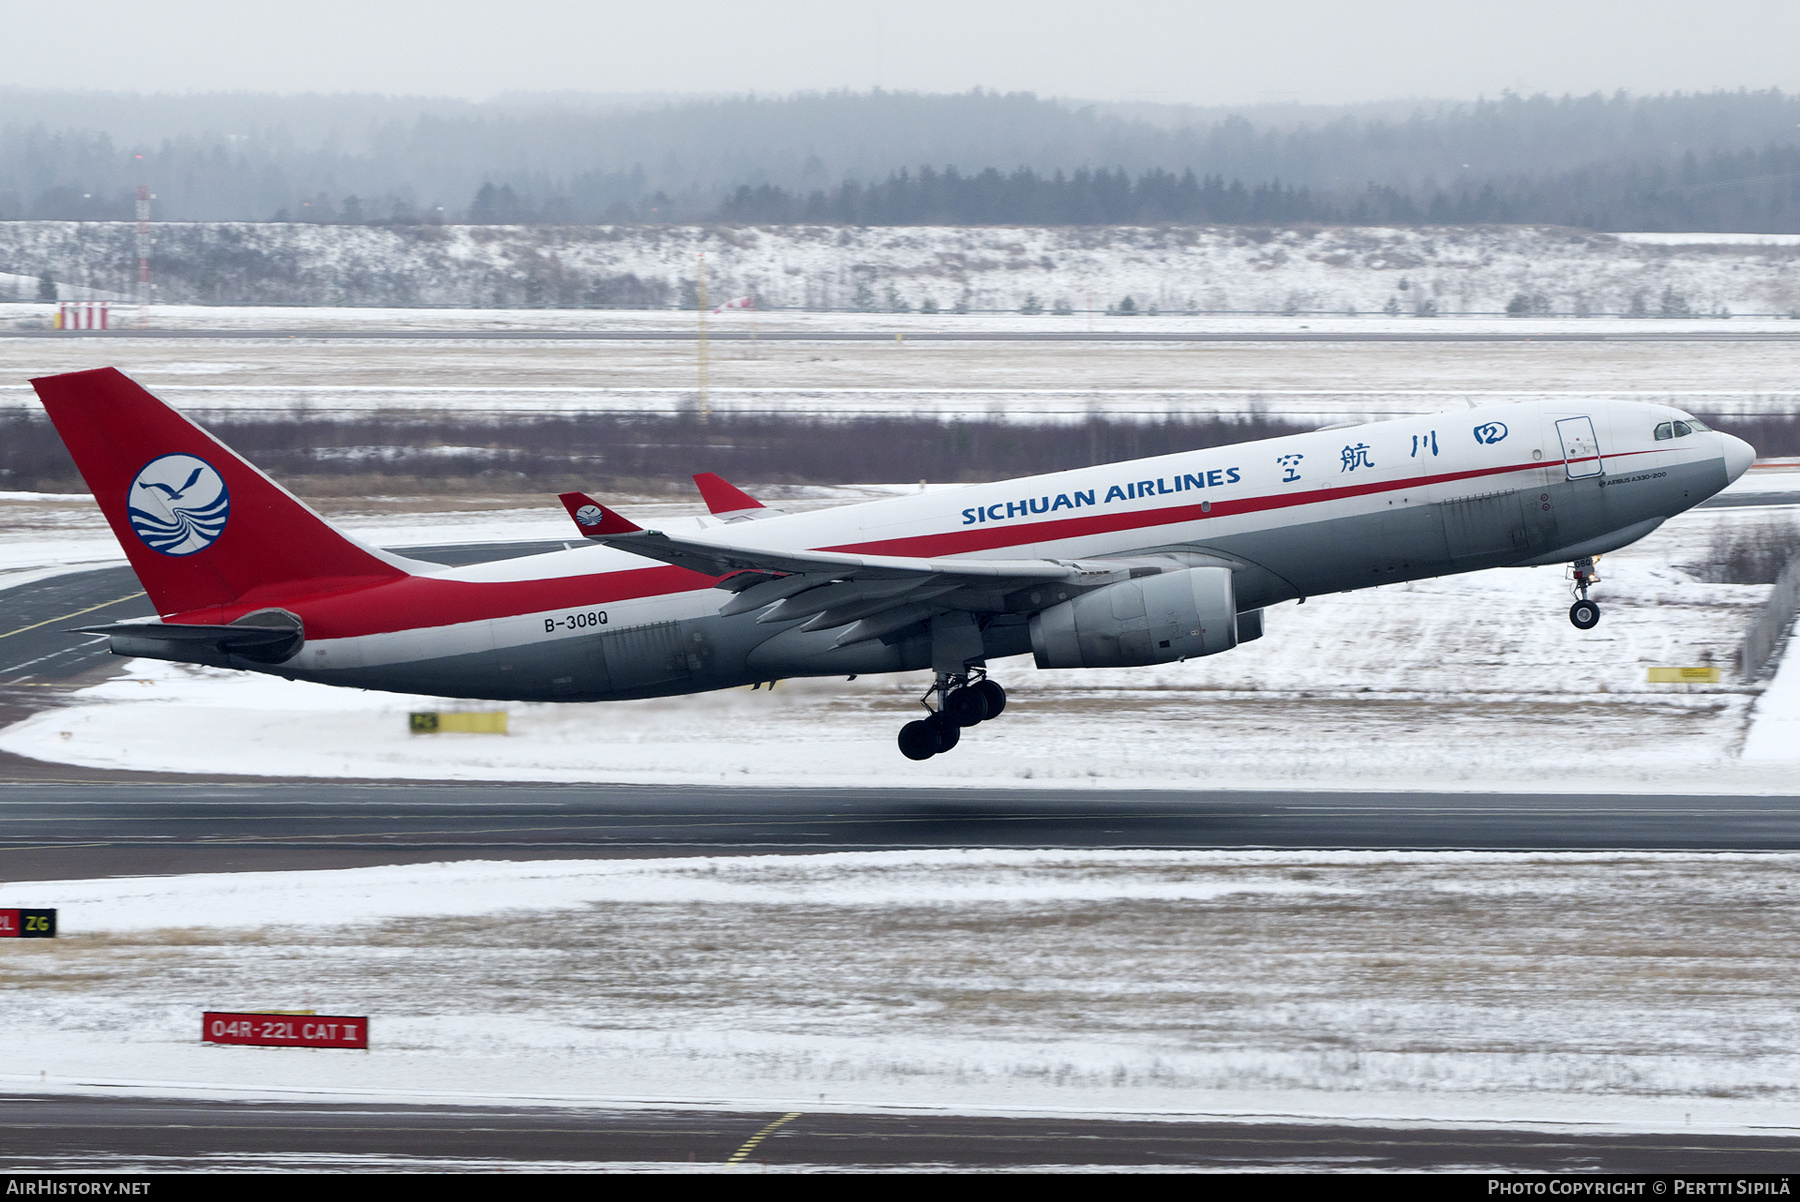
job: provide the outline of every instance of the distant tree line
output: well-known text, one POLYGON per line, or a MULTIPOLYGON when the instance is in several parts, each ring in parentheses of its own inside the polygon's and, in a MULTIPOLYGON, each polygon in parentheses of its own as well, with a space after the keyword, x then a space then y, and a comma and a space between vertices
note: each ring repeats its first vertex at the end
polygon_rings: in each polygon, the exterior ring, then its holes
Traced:
POLYGON ((846 181, 832 191, 814 190, 804 195, 769 185, 741 186, 718 209, 719 220, 753 224, 827 223, 866 226, 929 225, 1103 225, 1212 222, 1275 224, 1324 220, 1329 207, 1307 189, 1284 186, 1278 181, 1250 186, 1215 175, 1197 177, 1191 169, 1178 175, 1157 168, 1133 179, 1123 170, 1081 170, 1044 176, 1023 167, 1005 174, 993 167, 965 176, 952 166, 939 170, 926 166, 915 172, 902 170, 873 185, 846 181))
POLYGON ((1373 225, 1551 224, 1603 230, 1731 230, 1751 232, 1800 231, 1800 147, 1778 147, 1756 152, 1718 153, 1703 161, 1689 153, 1679 164, 1621 165, 1447 187, 1427 183, 1413 189, 1376 184, 1350 193, 1285 185, 1279 180, 1256 183, 1154 169, 1132 177, 1122 169, 1040 174, 1024 167, 1006 174, 992 167, 966 176, 953 167, 898 171, 871 185, 848 180, 832 191, 793 192, 773 185, 741 186, 718 209, 718 220, 750 224, 826 223, 865 226, 943 225, 1318 224, 1373 225))
POLYGON ((1504 96, 1470 103, 1318 107, 1265 105, 1239 111, 1148 105, 1074 105, 1023 94, 839 93, 625 103, 578 97, 459 102, 370 97, 132 96, 0 88, 0 219, 130 220, 136 184, 152 186, 157 220, 519 224, 682 223, 716 220, 874 224, 1093 224, 1118 222, 1551 223, 1598 229, 1800 231, 1800 98, 1774 90, 1652 96, 1504 96))

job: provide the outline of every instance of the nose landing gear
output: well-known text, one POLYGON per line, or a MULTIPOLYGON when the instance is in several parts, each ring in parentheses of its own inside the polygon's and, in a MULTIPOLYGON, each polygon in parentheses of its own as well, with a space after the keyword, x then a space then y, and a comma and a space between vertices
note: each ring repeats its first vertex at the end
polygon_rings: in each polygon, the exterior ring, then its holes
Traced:
POLYGON ((961 730, 997 716, 1006 708, 1005 690, 978 668, 971 673, 960 675, 939 674, 921 702, 928 712, 927 717, 905 724, 898 735, 899 748, 908 759, 919 761, 952 749, 959 743, 961 730), (935 710, 931 704, 934 696, 938 699, 935 710))
POLYGON ((1587 596, 1589 588, 1600 581, 1595 569, 1595 557, 1583 557, 1574 562, 1572 569, 1575 593, 1577 597, 1569 612, 1570 620, 1575 627, 1583 631, 1593 629, 1600 620, 1600 607, 1587 596))

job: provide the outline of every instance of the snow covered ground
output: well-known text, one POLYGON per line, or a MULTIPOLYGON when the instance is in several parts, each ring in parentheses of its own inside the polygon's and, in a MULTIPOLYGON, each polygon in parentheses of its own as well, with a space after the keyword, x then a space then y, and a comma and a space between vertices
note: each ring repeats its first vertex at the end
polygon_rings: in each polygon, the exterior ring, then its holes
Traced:
MULTIPOLYGON (((1195 317, 1121 318, 738 313, 713 319, 714 332, 866 330, 885 337, 862 342, 719 341, 710 346, 710 404, 715 411, 1055 422, 1102 414, 1142 420, 1170 416, 1265 414, 1322 424, 1446 410, 1495 401, 1623 396, 1718 414, 1789 412, 1800 406, 1800 338, 1715 342, 1685 340, 1684 333, 1800 332, 1792 321, 1462 320, 1440 323, 1379 317, 1322 319, 1195 317), (1201 344, 919 341, 905 336, 944 328, 951 319, 962 328, 1140 332, 1202 330, 1245 339, 1201 344), (1332 335, 1424 331, 1526 335, 1506 342, 1357 342, 1332 335), (1303 329, 1322 338, 1304 343, 1253 341, 1253 335, 1303 329), (1544 336, 1571 333, 1660 337, 1656 340, 1558 341, 1544 336)), ((198 415, 345 417, 390 410, 440 412, 465 418, 690 411, 697 401, 695 343, 684 340, 567 341, 385 340, 333 342, 284 336, 243 339, 0 338, 0 407, 36 411, 30 377, 114 365, 180 409, 198 415)), ((152 321, 176 329, 441 331, 603 329, 619 332, 691 331, 693 316, 666 312, 156 308, 152 321)))
POLYGON ((1628 232, 1615 235, 1621 242, 1645 245, 1676 246, 1713 246, 1742 245, 1769 246, 1800 246, 1800 234, 1704 232, 1628 232))
POLYGON ((1727 1130, 1800 1128, 1799 965, 1790 946, 1800 904, 1794 855, 969 851, 581 862, 488 863, 10 884, 5 904, 59 908, 59 939, 0 946, 0 993, 9 1019, 0 1086, 9 1090, 593 1104, 661 1102, 777 1109, 923 1107, 957 1111, 1249 1115, 1727 1130), (202 1046, 200 1014, 205 1009, 298 1009, 370 1017, 369 1053, 202 1046))
MULTIPOLYGON (((1788 508, 1694 510, 1602 564, 1604 621, 1588 634, 1569 626, 1562 567, 1498 570, 1319 598, 1269 611, 1266 638, 1217 657, 1144 669, 1039 672, 1026 657, 990 666, 1012 696, 1006 716, 969 733, 954 754, 918 764, 900 758, 892 739, 929 683, 923 674, 785 681, 773 691, 737 689, 683 698, 581 705, 510 704, 510 735, 410 735, 410 710, 493 706, 342 689, 148 660, 0 733, 0 749, 37 758, 97 767, 331 777, 836 785, 1234 787, 1333 787, 1564 790, 1573 760, 1593 787, 1644 791, 1787 792, 1800 787, 1791 764, 1739 756, 1762 684, 1739 681, 1732 664, 1745 625, 1769 592, 1766 586, 1703 584, 1681 566, 1705 562, 1717 531, 1748 522, 1791 521, 1788 508), (1647 666, 1714 664, 1725 670, 1721 685, 1646 684, 1647 666), (213 733, 203 744, 169 735, 197 728, 213 733)), ((497 536, 563 538, 566 518, 548 511, 422 519, 434 542, 497 536)), ((397 532, 391 517, 350 524, 388 543, 397 532)), ((5 550, 20 565, 50 548, 41 540, 5 550)), ((1767 488, 1792 472, 1756 472, 1740 487, 1767 488)))
POLYGON ((1784 764, 1791 770, 1800 767, 1800 638, 1794 637, 1800 630, 1798 626, 1788 634, 1787 649, 1779 668, 1756 704, 1753 720, 1747 734, 1742 754, 1745 762, 1764 762, 1784 764))
MULTIPOLYGON (((935 313, 754 308, 708 314, 707 333, 731 344, 764 333, 831 335, 993 333, 1152 335, 1195 333, 1226 335, 1306 334, 1310 341, 1334 335, 1542 336, 1553 332, 1593 336, 1651 336, 1795 333, 1787 314, 1738 314, 1724 325, 1719 318, 1700 315, 1650 320, 1617 315, 1508 317, 1481 313, 1445 315, 1437 320, 1379 313, 1305 315, 1187 312, 1112 314, 1101 310, 1025 315, 1012 312, 935 313)), ((263 345, 254 335, 266 332, 272 340, 351 332, 377 344, 386 333, 403 336, 405 345, 421 341, 420 335, 441 334, 447 342, 502 332, 514 343, 540 331, 550 343, 567 334, 600 333, 616 338, 698 334, 698 314, 692 309, 431 308, 374 306, 201 305, 160 303, 143 308, 128 304, 112 305, 112 328, 206 335, 229 331, 233 347, 263 345)), ((51 303, 0 301, 0 329, 45 330, 58 308, 51 303)), ((80 343, 86 335, 72 331, 52 342, 80 343)))
MULTIPOLYGON (((1754 313, 1787 316, 1800 309, 1800 255, 1776 238, 1743 243, 1713 235, 1678 240, 1594 234, 1563 228, 1500 226, 1394 228, 1072 227, 874 227, 799 226, 383 227, 254 223, 157 223, 151 230, 161 300, 302 305, 384 304, 506 308, 531 304, 570 307, 659 289, 670 306, 694 283, 702 254, 712 303, 749 294, 775 307, 807 309, 958 307, 1016 312, 1034 296, 1043 309, 1105 310, 1130 297, 1138 309, 1172 313, 1501 313, 1520 296, 1533 311, 1578 314, 1754 313), (623 275, 640 282, 622 290, 623 275)), ((0 269, 15 276, 0 300, 34 297, 40 273, 71 285, 129 294, 136 276, 135 226, 126 222, 0 222, 0 269)))

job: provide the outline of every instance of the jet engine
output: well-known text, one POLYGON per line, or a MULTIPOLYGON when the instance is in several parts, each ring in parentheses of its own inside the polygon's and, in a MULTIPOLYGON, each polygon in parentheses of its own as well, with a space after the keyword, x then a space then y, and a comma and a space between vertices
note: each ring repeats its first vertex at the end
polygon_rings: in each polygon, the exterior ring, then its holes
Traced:
POLYGON ((1203 567, 1166 572, 1108 585, 1030 615, 1030 635, 1038 668, 1085 668, 1139 666, 1220 653, 1261 634, 1261 610, 1244 615, 1244 631, 1236 614, 1232 570, 1224 567, 1203 567))

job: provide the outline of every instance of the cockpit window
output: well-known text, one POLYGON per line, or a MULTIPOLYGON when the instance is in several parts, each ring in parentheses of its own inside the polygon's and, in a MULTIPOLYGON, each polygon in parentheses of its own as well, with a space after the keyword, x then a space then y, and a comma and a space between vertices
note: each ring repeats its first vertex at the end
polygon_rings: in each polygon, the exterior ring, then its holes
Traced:
POLYGON ((1694 432, 1709 432, 1711 428, 1698 419, 1690 418, 1688 423, 1694 432))
POLYGON ((1665 422, 1657 425, 1654 432, 1654 438, 1659 441, 1668 440, 1674 437, 1673 430, 1673 423, 1665 422))
POLYGON ((1675 438, 1685 437, 1689 435, 1693 432, 1693 428, 1686 422, 1682 421, 1677 421, 1673 423, 1673 434, 1675 438))

